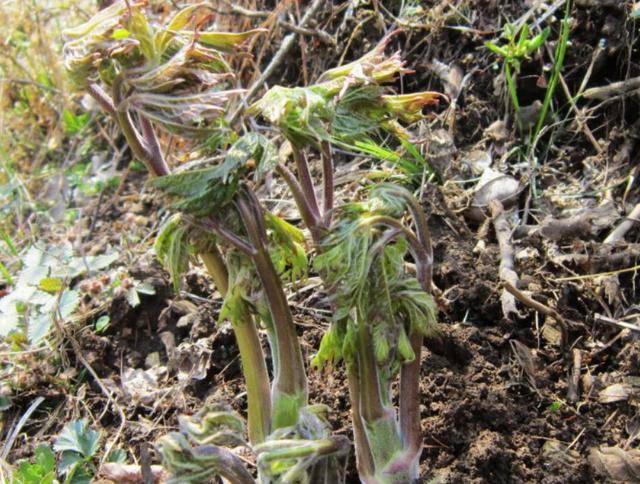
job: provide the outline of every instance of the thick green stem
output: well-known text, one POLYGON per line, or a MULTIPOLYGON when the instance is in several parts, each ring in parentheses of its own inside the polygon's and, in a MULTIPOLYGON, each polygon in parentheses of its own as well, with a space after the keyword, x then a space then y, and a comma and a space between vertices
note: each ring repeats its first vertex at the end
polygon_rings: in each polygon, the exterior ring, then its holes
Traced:
POLYGON ((356 456, 356 463, 359 475, 363 477, 366 476, 371 476, 375 473, 375 469, 368 440, 367 440, 360 408, 361 404, 360 383, 357 362, 347 364, 347 373, 349 388, 349 393, 352 417, 356 456))
POLYGON ((252 258, 266 296, 273 321, 276 338, 278 363, 274 364, 275 372, 272 390, 272 421, 273 429, 292 425, 296 423, 299 409, 307 403, 308 395, 306 374, 301 350, 295 329, 293 318, 284 292, 282 288, 282 283, 272 262, 266 244, 266 235, 261 208, 248 188, 238 198, 236 204, 250 240, 256 250, 252 258))
POLYGON ((357 345, 360 395, 360 412, 375 468, 377 473, 393 460, 394 456, 398 453, 402 446, 395 418, 395 412, 385 406, 380 386, 381 381, 374 353, 374 343, 368 326, 361 320, 358 325, 358 341, 357 345))
POLYGON ((358 324, 358 342, 357 347, 360 387, 362 396, 360 409, 365 423, 383 418, 386 414, 386 410, 383 403, 380 388, 380 382, 374 352, 374 344, 368 327, 362 320, 358 324))
POLYGON ((508 85, 508 89, 515 112, 518 126, 522 131, 522 124, 520 116, 520 106, 519 101, 517 95, 517 89, 514 77, 512 73, 509 61, 507 60, 505 63, 505 77, 508 85))
MULTIPOLYGON (((269 376, 256 325, 244 302, 239 302, 243 305, 241 309, 242 317, 233 326, 242 364, 247 393, 248 430, 250 442, 255 445, 264 442, 270 430, 270 417, 271 409, 269 381, 269 376)), ((213 246, 207 251, 199 254, 220 293, 224 296, 228 290, 228 276, 225 264, 217 248, 213 246)))
POLYGON ((228 290, 228 273, 222 257, 222 256, 216 246, 207 247, 207 251, 200 252, 200 256, 208 272, 212 278, 216 287, 222 296, 224 297, 228 290))

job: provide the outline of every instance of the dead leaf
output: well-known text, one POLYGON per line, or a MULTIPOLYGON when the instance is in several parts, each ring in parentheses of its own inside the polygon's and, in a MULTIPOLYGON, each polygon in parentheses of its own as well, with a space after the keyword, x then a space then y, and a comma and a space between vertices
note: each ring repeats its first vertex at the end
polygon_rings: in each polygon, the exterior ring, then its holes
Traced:
POLYGON ((535 358, 530 348, 523 344, 517 340, 510 340, 510 344, 516 359, 520 365, 527 378, 527 379, 533 388, 537 388, 536 381, 536 373, 537 375, 535 358))
MULTIPOLYGON (((118 463, 104 463, 101 468, 101 476, 108 482, 112 482, 120 484, 142 484, 144 480, 141 466, 137 465, 130 465, 118 463)), ((165 471, 161 465, 151 465, 151 472, 153 476, 153 482, 157 484, 165 481, 170 477, 167 471, 165 471)))
POLYGON ((485 130, 484 135, 491 138, 495 141, 500 142, 507 140, 509 137, 509 132, 506 125, 504 121, 500 120, 496 120, 488 126, 485 130))
POLYGON ((522 188, 517 180, 511 176, 503 174, 491 168, 486 168, 475 187, 473 199, 471 206, 467 211, 466 215, 473 220, 482 221, 485 217, 485 209, 491 201, 496 200, 502 203, 504 208, 508 208, 515 203, 522 188))
POLYGON ((636 482, 640 481, 640 449, 634 449, 626 451, 618 447, 601 447, 599 448, 592 448, 588 458, 589 462, 596 472, 607 477, 614 482, 636 482))
POLYGON ((122 386, 125 392, 130 398, 133 404, 141 403, 147 405, 154 403, 159 396, 165 393, 167 389, 162 387, 159 382, 159 379, 166 374, 166 368, 164 366, 151 368, 147 370, 128 368, 123 372, 122 379, 122 386))
POLYGON ((436 59, 435 58, 431 65, 431 70, 440 78, 444 85, 444 92, 449 98, 453 100, 457 99, 461 92, 464 74, 461 68, 454 64, 448 65, 436 59))
POLYGON ((608 386, 599 392, 598 400, 602 403, 612 403, 627 400, 632 392, 632 386, 625 384, 614 384, 608 386))
POLYGON ((543 446, 542 451, 542 456, 544 460, 551 463, 571 466, 575 465, 580 457, 580 455, 577 451, 570 449, 564 444, 556 440, 547 440, 543 446))
POLYGON ((210 346, 210 340, 207 338, 200 338, 195 343, 187 342, 183 342, 176 347, 171 359, 170 366, 177 369, 177 377, 179 381, 185 381, 190 379, 201 380, 205 378, 210 367, 211 361, 212 350, 210 346))
POLYGON ((556 346, 560 346, 562 339, 562 332, 557 322, 553 318, 549 317, 545 321, 541 329, 541 333, 544 339, 551 344, 556 346))
POLYGON ((484 172, 484 170, 490 167, 492 161, 491 154, 485 150, 472 150, 464 155, 461 159, 460 163, 464 166, 470 170, 475 174, 480 174, 484 172))

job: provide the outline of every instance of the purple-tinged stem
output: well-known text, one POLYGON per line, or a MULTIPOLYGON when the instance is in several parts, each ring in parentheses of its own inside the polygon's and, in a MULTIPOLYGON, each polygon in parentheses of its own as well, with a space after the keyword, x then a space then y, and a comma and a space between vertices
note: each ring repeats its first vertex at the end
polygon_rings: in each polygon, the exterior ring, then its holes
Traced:
POLYGON ((150 156, 149 163, 153 166, 157 176, 164 176, 169 175, 170 171, 163 154, 155 131, 150 121, 142 115, 139 115, 139 124, 150 156))
POLYGON ((94 99, 103 110, 108 114, 115 117, 116 115, 116 108, 114 103, 111 97, 97 84, 93 83, 89 83, 87 87, 87 91, 94 99))
POLYGON ((421 352, 423 340, 422 334, 415 332, 409 336, 411 344, 415 357, 413 361, 406 363, 402 365, 400 374, 399 409, 400 429, 405 449, 410 449, 417 453, 416 458, 420 458, 422 435, 421 429, 420 406, 420 392, 419 385, 420 381, 421 359, 421 352))
POLYGON ((295 424, 298 417, 298 409, 307 404, 308 397, 307 380, 300 345, 296 334, 294 321, 279 277, 271 259, 266 244, 267 239, 261 207, 255 196, 248 187, 244 187, 244 191, 237 196, 236 204, 249 239, 256 250, 252 258, 255 267, 262 284, 273 320, 278 347, 277 356, 279 360, 274 366, 278 370, 274 377, 272 392, 272 401, 273 427, 277 428, 295 424))
POLYGON ((194 225, 202 228, 205 230, 214 232, 225 240, 234 247, 250 257, 253 257, 256 253, 256 248, 232 232, 221 225, 218 220, 211 216, 206 219, 201 220, 197 220, 192 217, 186 216, 189 222, 194 225))
POLYGON ((315 188, 310 174, 308 162, 304 153, 293 145, 292 147, 293 157, 296 165, 296 169, 299 182, 306 200, 311 211, 316 217, 319 217, 320 213, 317 200, 315 188))
POLYGON ((159 167, 153 165, 153 157, 144 139, 135 127, 130 113, 126 108, 122 107, 122 89, 123 79, 122 75, 117 75, 114 80, 112 87, 113 95, 113 102, 116 108, 115 117, 134 155, 137 159, 145 164, 150 173, 154 176, 163 176, 156 171, 159 167))
POLYGON ((320 222, 319 218, 312 210, 300 184, 293 173, 284 164, 278 164, 277 169, 278 173, 282 176, 291 191, 304 223, 310 231, 315 244, 319 243, 320 238, 319 227, 320 222))
POLYGON ((334 166, 330 142, 324 141, 321 144, 321 153, 323 172, 323 221, 326 226, 330 226, 334 202, 334 166))

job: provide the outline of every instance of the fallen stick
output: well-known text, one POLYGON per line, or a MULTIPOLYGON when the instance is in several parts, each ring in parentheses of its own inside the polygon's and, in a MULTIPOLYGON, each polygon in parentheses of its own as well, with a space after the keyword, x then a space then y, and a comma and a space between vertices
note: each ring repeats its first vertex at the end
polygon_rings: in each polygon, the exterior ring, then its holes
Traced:
POLYGON ((494 227, 500 250, 499 276, 503 284, 503 290, 501 296, 501 302, 503 314, 505 318, 510 320, 512 314, 521 316, 517 309, 514 295, 505 289, 509 285, 513 287, 517 286, 519 278, 515 270, 514 257, 514 251, 511 242, 511 228, 506 216, 502 203, 495 199, 489 202, 489 208, 491 212, 494 227))
POLYGON ((567 399, 571 402, 578 402, 580 398, 580 389, 579 384, 581 372, 582 359, 580 350, 577 348, 573 348, 573 363, 572 370, 569 376, 568 382, 567 399))
POLYGON ((566 325, 564 318, 554 309, 539 302, 524 293, 508 282, 503 282, 504 289, 506 290, 522 303, 540 313, 546 316, 550 316, 561 324, 566 325))
POLYGON ((604 244, 614 244, 624 239, 627 232, 632 228, 634 224, 640 222, 640 204, 637 204, 630 213, 604 240, 604 244))
POLYGON ((615 319, 599 314, 595 314, 594 317, 595 320, 598 321, 617 326, 622 328, 632 330, 630 331, 640 332, 640 325, 638 325, 615 319))
POLYGON ((511 295, 527 306, 544 315, 552 318, 557 321, 560 327, 561 335, 561 343, 564 347, 568 339, 567 330, 567 322, 556 310, 543 304, 533 299, 519 290, 513 285, 508 282, 503 282, 503 288, 511 295))
POLYGON ((614 96, 624 96, 629 94, 636 90, 640 89, 640 76, 623 81, 615 82, 605 86, 596 87, 585 90, 582 96, 587 99, 606 100, 614 96))

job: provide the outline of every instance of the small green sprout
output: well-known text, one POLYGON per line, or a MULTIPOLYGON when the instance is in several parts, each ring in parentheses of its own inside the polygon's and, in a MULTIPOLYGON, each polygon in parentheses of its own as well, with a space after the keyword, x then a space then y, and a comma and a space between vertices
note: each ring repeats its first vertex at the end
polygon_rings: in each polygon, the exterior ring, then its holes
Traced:
POLYGON ((550 30, 548 26, 532 38, 529 26, 525 23, 518 31, 515 25, 509 23, 504 26, 502 35, 506 40, 505 44, 499 45, 491 41, 485 42, 485 46, 492 52, 503 58, 503 64, 504 74, 507 84, 510 97, 514 108, 517 114, 520 110, 520 104, 518 98, 517 91, 516 78, 520 71, 521 63, 525 60, 530 59, 530 56, 541 47, 550 35, 550 30))

